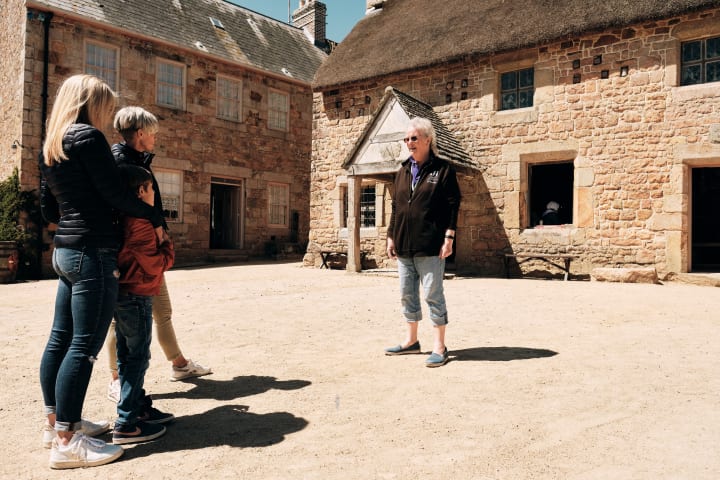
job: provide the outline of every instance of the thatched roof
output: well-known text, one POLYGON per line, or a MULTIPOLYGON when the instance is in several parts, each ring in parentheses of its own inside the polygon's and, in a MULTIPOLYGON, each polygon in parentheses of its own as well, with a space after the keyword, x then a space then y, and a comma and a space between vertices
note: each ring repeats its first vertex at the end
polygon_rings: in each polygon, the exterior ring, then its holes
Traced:
POLYGON ((720 6, 720 0, 605 0, 599 1, 577 0, 386 0, 382 9, 363 18, 333 52, 317 72, 313 85, 316 90, 444 62, 472 54, 488 54, 518 49, 575 34, 673 16, 704 7, 720 6))
POLYGON ((328 55, 314 46, 303 30, 222 0, 27 0, 28 7, 48 10, 61 14, 83 19, 146 38, 153 39, 195 52, 200 55, 208 55, 231 63, 243 65, 302 83, 309 84, 319 66, 328 55), (221 27, 212 25, 211 17, 220 21, 221 27))

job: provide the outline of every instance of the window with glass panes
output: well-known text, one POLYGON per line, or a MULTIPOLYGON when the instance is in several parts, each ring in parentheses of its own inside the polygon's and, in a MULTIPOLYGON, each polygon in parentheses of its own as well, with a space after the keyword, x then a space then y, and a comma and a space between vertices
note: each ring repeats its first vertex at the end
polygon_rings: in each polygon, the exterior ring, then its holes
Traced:
POLYGON ((220 118, 233 121, 239 121, 241 116, 241 98, 242 86, 241 82, 227 77, 217 76, 217 116, 220 118))
MULTIPOLYGON (((376 189, 375 185, 362 187, 360 199, 360 227, 376 227, 376 189)), ((344 223, 343 227, 347 226, 348 209, 349 201, 348 203, 347 187, 344 187, 343 194, 343 217, 344 223)))
POLYGON ((158 61, 157 66, 157 80, 156 103, 160 105, 178 109, 184 109, 184 93, 185 89, 184 80, 184 66, 177 64, 162 61, 158 61))
POLYGON ((270 91, 268 97, 268 127, 275 130, 287 131, 288 127, 289 97, 287 94, 280 92, 270 91))
POLYGON ((88 41, 85 45, 85 73, 93 75, 105 81, 113 90, 117 90, 117 71, 118 55, 119 49, 88 41))
POLYGON ((500 110, 505 110, 529 107, 533 106, 534 84, 534 67, 515 71, 502 73, 500 78, 501 90, 501 99, 500 110))
POLYGON ((707 83, 720 81, 720 37, 706 39, 686 42, 681 43, 681 85, 689 85, 707 83))
POLYGON ((163 209, 163 214, 167 223, 177 223, 182 221, 181 214, 182 172, 176 171, 155 170, 154 174, 160 190, 163 209))
POLYGON ((275 226, 288 226, 289 198, 289 185, 285 184, 271 184, 268 185, 269 189, 269 217, 268 224, 275 226))

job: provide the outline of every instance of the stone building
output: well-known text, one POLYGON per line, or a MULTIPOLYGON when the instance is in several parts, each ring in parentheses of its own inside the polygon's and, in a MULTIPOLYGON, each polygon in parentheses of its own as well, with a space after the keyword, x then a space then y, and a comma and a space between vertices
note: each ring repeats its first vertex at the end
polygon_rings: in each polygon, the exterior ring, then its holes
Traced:
MULTIPOLYGON (((4 178, 17 166, 24 189, 38 189, 39 181, 37 159, 43 142, 45 121, 51 110, 55 92, 64 79, 76 73, 92 73, 106 80, 118 92, 120 106, 139 105, 158 115, 160 126, 153 168, 160 182, 166 214, 180 262, 203 261, 216 257, 235 258, 276 252, 280 248, 304 250, 308 235, 312 105, 311 80, 327 53, 314 45, 325 45, 325 4, 305 1, 298 12, 315 17, 315 22, 305 29, 289 25, 222 0, 74 0, 4 0, 0 6, 0 117, 4 129, 0 130, 0 178, 4 178)), ((111 144, 122 140, 114 131, 104 130, 111 144)), ((52 226, 44 236, 44 244, 51 244, 52 226)))
MULTIPOLYGON (((445 156, 457 166, 463 195, 453 265, 457 271, 487 275, 503 275, 505 254, 572 255, 571 274, 587 275, 596 267, 654 267, 661 276, 688 271, 720 271, 720 233, 716 210, 720 203, 720 2, 704 0, 626 2, 611 0, 599 3, 582 1, 526 2, 446 0, 441 9, 431 0, 367 0, 367 14, 321 66, 313 81, 314 103, 310 235, 305 264, 318 266, 322 252, 348 249, 348 270, 390 265, 384 250, 390 208, 392 176, 408 153, 402 142, 406 119, 419 114, 410 105, 421 105, 441 123, 460 150, 445 156), (540 225, 540 217, 551 200, 560 204, 561 225, 540 225)), ((514 271, 555 268, 540 262, 514 263, 514 271)))

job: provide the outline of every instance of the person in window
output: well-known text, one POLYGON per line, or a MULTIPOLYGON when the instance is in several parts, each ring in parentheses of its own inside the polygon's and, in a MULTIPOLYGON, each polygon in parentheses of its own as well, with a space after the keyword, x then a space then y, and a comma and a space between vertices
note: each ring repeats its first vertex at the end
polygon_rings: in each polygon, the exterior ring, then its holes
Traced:
POLYGON ((436 136, 431 121, 417 117, 410 120, 405 140, 411 154, 395 176, 391 215, 387 237, 387 252, 390 258, 397 259, 400 282, 402 311, 406 321, 406 336, 401 344, 385 349, 386 355, 401 355, 421 352, 418 336, 418 323, 422 317, 419 289, 422 284, 431 319, 434 326, 434 342, 432 351, 425 363, 427 367, 440 367, 448 361, 448 350, 445 344, 445 334, 448 318, 443 287, 445 259, 452 254, 461 195, 454 169, 448 163, 437 156, 436 136))
POLYGON ((49 466, 55 469, 64 469, 96 466, 109 463, 122 456, 123 448, 89 436, 108 431, 109 424, 90 424, 80 418, 93 366, 107 333, 117 301, 119 286, 118 253, 122 237, 116 218, 116 211, 150 220, 156 236, 162 238, 162 217, 157 210, 143 202, 120 181, 119 171, 107 141, 100 129, 109 125, 116 105, 116 95, 106 83, 92 75, 75 75, 65 80, 58 90, 47 125, 47 131, 39 166, 42 175, 41 198, 41 212, 46 221, 57 224, 52 257, 53 267, 59 278, 52 329, 40 363, 40 379, 48 428, 43 431, 43 442, 51 448, 49 466))
MULTIPOLYGON (((161 194, 158 183, 151 169, 151 164, 154 157, 153 151, 155 147, 156 135, 159 129, 159 123, 157 117, 141 107, 129 106, 119 110, 115 116, 114 127, 125 141, 112 146, 112 152, 118 165, 136 165, 149 170, 152 176, 152 183, 155 194, 154 208, 162 216, 163 208, 161 194)), ((178 343, 172 321, 172 308, 166 282, 163 274, 158 295, 153 296, 152 307, 157 339, 167 359, 171 364, 171 380, 175 381, 212 374, 212 370, 184 356, 178 343)), ((108 388, 108 398, 116 403, 120 398, 120 386, 118 378, 117 366, 115 330, 111 328, 106 342, 112 378, 108 388)), ((163 218, 163 229, 168 232, 168 225, 163 218)))
POLYGON ((555 201, 551 201, 546 205, 546 209, 543 213, 541 217, 541 225, 561 225, 562 223, 559 214, 560 204, 555 201))

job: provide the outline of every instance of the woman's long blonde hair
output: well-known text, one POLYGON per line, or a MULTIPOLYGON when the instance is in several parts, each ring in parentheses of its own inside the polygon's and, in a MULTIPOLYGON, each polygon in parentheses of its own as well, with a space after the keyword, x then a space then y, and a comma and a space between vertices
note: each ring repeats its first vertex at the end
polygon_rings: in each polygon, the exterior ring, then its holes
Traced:
POLYGON ((46 165, 51 166, 56 162, 60 162, 68 158, 63 149, 63 137, 70 126, 75 123, 85 123, 100 128, 108 124, 112 118, 116 105, 117 96, 107 84, 100 79, 91 75, 81 74, 70 77, 63 83, 58 91, 53 108, 47 124, 47 136, 43 148, 44 161, 46 165))

